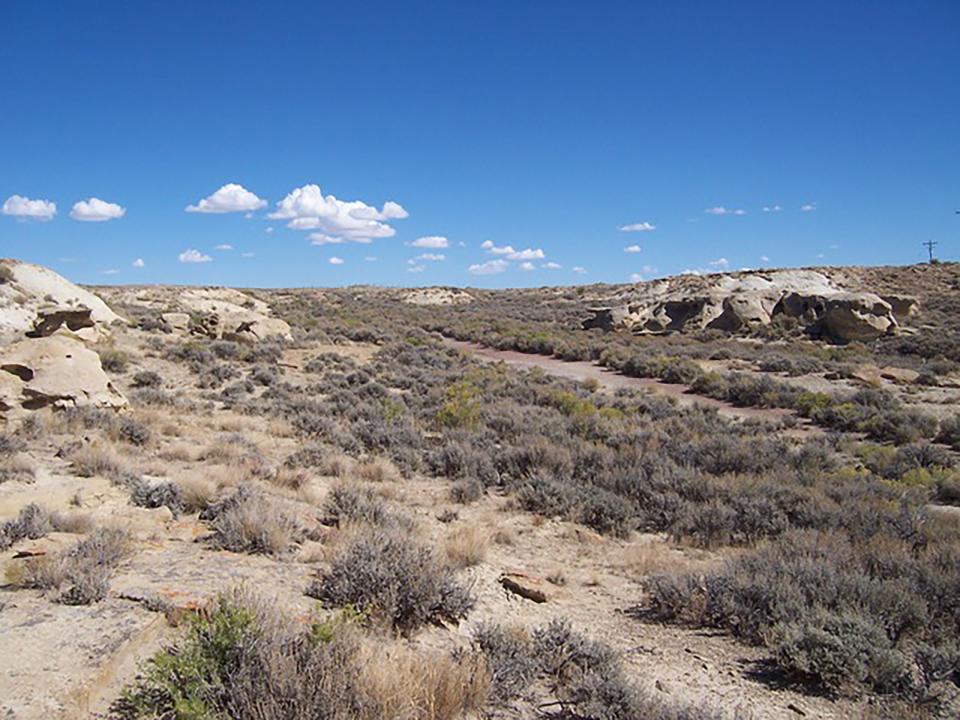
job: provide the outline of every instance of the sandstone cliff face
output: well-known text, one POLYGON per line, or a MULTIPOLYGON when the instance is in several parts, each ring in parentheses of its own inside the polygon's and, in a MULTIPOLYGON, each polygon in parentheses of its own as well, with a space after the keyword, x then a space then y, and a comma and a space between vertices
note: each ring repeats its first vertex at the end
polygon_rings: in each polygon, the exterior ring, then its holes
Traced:
POLYGON ((583 322, 583 328, 625 329, 638 334, 656 334, 713 329, 729 332, 768 324, 778 316, 794 318, 812 335, 840 343, 869 340, 899 331, 901 321, 907 320, 916 309, 916 300, 906 296, 891 296, 886 299, 869 292, 849 292, 826 274, 811 270, 765 271, 704 276, 681 276, 635 286, 614 304, 592 308, 592 316, 583 322))

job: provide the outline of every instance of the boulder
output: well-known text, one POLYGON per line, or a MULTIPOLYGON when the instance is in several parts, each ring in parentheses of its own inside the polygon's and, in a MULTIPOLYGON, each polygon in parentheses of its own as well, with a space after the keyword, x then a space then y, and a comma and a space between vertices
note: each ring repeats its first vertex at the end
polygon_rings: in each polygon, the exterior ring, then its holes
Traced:
POLYGON ((32 328, 25 333, 27 337, 33 338, 49 336, 65 325, 70 332, 76 332, 95 327, 95 322, 92 317, 92 309, 85 307, 73 308, 48 307, 39 309, 32 328))
POLYGON ((915 383, 920 378, 920 373, 910 369, 887 366, 880 369, 880 374, 883 379, 888 380, 897 384, 902 384, 907 385, 915 383))
POLYGON ((769 324, 771 317, 771 313, 776 300, 762 293, 746 293, 725 297, 722 302, 722 313, 707 324, 708 328, 734 332, 744 327, 769 324))
POLYGON ((227 288, 195 288, 183 292, 179 298, 180 304, 198 319, 191 326, 191 332, 236 341, 255 342, 277 337, 287 340, 292 340, 291 330, 286 321, 273 317, 267 304, 243 292, 227 288))
POLYGON ((49 406, 59 408, 89 406, 117 409, 126 405, 126 399, 112 384, 103 370, 97 353, 85 347, 80 341, 64 335, 58 334, 17 342, 4 349, 0 356, 0 411, 7 412, 29 411, 49 406))
POLYGON ((186 313, 176 312, 161 313, 161 318, 172 331, 179 332, 188 332, 190 325, 190 315, 186 313))
POLYGON ((905 295, 889 294, 885 294, 880 297, 891 306, 894 317, 897 319, 898 323, 902 323, 908 320, 916 313, 919 308, 919 301, 914 297, 905 295))
POLYGON ((873 293, 837 293, 824 298, 824 310, 819 323, 820 334, 832 341, 840 343, 847 343, 855 341, 870 341, 889 334, 895 334, 899 326, 890 305, 873 293))
POLYGON ((593 315, 582 322, 582 328, 586 330, 597 328, 607 331, 613 330, 628 323, 628 319, 630 315, 630 311, 628 306, 620 306, 616 307, 598 307, 588 309, 593 315))
POLYGON ((508 591, 519 596, 537 603, 544 603, 551 599, 553 594, 546 580, 521 572, 509 571, 502 574, 499 579, 500 584, 508 591))

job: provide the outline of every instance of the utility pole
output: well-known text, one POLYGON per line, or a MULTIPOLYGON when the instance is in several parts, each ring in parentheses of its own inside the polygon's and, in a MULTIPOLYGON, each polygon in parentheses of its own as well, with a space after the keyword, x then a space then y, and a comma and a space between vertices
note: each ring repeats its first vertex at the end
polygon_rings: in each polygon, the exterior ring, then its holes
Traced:
POLYGON ((933 249, 938 243, 937 241, 929 240, 922 243, 928 250, 929 260, 931 264, 934 260, 933 249))

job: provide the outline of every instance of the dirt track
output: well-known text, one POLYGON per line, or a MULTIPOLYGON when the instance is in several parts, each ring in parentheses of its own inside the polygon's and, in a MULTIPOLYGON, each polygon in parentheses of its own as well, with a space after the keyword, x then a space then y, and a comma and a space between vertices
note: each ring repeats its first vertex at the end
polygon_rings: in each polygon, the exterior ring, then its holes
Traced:
POLYGON ((445 338, 444 343, 448 346, 469 354, 480 360, 495 362, 501 361, 511 366, 528 369, 538 368, 551 375, 577 381, 595 380, 608 389, 615 390, 623 388, 638 389, 675 398, 678 403, 685 406, 697 405, 716 409, 720 415, 730 418, 747 419, 779 420, 794 413, 787 409, 753 408, 737 407, 719 400, 691 393, 686 385, 670 384, 653 379, 630 377, 591 362, 583 361, 565 361, 553 357, 489 348, 477 344, 445 338))

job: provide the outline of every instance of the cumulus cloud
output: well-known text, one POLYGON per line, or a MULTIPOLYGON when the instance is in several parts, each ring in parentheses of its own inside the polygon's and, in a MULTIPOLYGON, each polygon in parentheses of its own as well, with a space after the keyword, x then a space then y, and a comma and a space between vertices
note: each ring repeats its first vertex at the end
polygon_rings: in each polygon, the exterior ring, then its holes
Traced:
POLYGON ((540 249, 527 248, 523 250, 517 251, 511 246, 495 246, 492 241, 487 240, 480 246, 492 254, 504 257, 508 260, 513 261, 526 261, 546 258, 544 251, 540 249))
POLYGON ((501 273, 507 269, 509 265, 507 261, 500 259, 495 259, 483 263, 473 264, 469 266, 468 270, 471 274, 478 275, 489 275, 501 273))
POLYGON ((117 204, 108 202, 94 197, 92 197, 85 201, 79 201, 74 204, 70 213, 71 218, 78 221, 89 222, 102 222, 121 218, 125 215, 126 209, 117 204))
POLYGON ((449 243, 448 238, 441 236, 425 236, 416 239, 409 244, 413 247, 431 249, 445 249, 449 247, 449 243))
POLYGON ((190 205, 185 208, 185 212, 219 214, 234 212, 248 212, 260 209, 267 205, 267 201, 246 189, 241 185, 234 183, 229 183, 224 185, 210 196, 201 200, 196 205, 190 205))
POLYGON ((716 206, 705 209, 704 212, 711 215, 721 216, 728 215, 734 215, 741 216, 746 214, 746 211, 742 209, 733 209, 722 206, 716 206))
POLYGON ((626 232, 649 232, 655 230, 656 226, 648 222, 639 222, 620 226, 619 231, 626 232))
POLYGON ((761 255, 759 259, 760 259, 761 262, 766 263, 770 261, 769 257, 765 255, 761 255))
POLYGON ((437 262, 445 260, 445 255, 436 253, 423 253, 415 258, 417 260, 429 261, 433 261, 437 262))
POLYGON ((234 249, 232 245, 224 243, 218 245, 213 249, 220 251, 230 251, 234 249))
POLYGON ((764 206, 762 209, 763 212, 768 213, 782 212, 782 207, 776 204, 771 206, 764 206))
POLYGON ((631 273, 629 277, 629 282, 635 283, 642 282, 644 279, 643 275, 639 273, 631 273))
POLYGON ((425 270, 425 266, 421 264, 412 264, 407 268, 408 272, 415 273, 423 272, 425 270))
POLYGON ((328 260, 329 263, 333 265, 341 265, 345 262, 342 258, 335 256, 331 256, 328 260))
POLYGON ((536 269, 534 263, 530 262, 522 262, 519 266, 521 270, 526 271, 533 271, 536 269))
POLYGON ((57 212, 56 203, 48 200, 38 199, 32 199, 14 194, 5 201, 1 209, 4 215, 12 216, 20 220, 29 220, 48 221, 53 219, 57 212))
POLYGON ((330 236, 324 233, 311 233, 309 236, 312 245, 340 244, 344 242, 343 238, 330 236))
POLYGON ((269 219, 287 219, 290 229, 317 230, 326 235, 362 243, 368 243, 375 239, 395 236, 396 230, 385 221, 408 218, 408 212, 399 204, 391 201, 386 202, 380 210, 361 201, 342 201, 332 195, 324 195, 317 184, 309 184, 293 190, 282 200, 277 203, 277 209, 268 215, 269 219))
POLYGON ((581 266, 574 266, 572 269, 573 272, 579 274, 584 274, 587 272, 585 268, 581 266))
POLYGON ((728 259, 724 257, 721 257, 716 259, 709 262, 709 265, 712 267, 722 269, 729 267, 729 263, 728 259))
POLYGON ((680 275, 685 276, 699 276, 703 274, 700 270, 692 269, 686 269, 681 271, 680 275))
POLYGON ((212 257, 206 255, 195 249, 188 249, 178 255, 180 263, 204 263, 212 261, 212 257))
POLYGON ((629 253, 637 253, 641 252, 641 246, 634 244, 624 248, 624 252, 629 253))
POLYGON ((808 203, 803 205, 802 205, 800 209, 805 212, 811 212, 816 210, 816 203, 808 203))
POLYGON ((270 234, 271 234, 274 232, 274 228, 275 227, 269 226, 265 228, 265 233, 270 234))
POLYGON ((542 268, 553 270, 562 269, 562 265, 558 263, 550 261, 541 265, 542 268))
POLYGON ((145 261, 141 258, 136 258, 131 264, 132 267, 137 268, 143 268, 145 265, 145 261))

